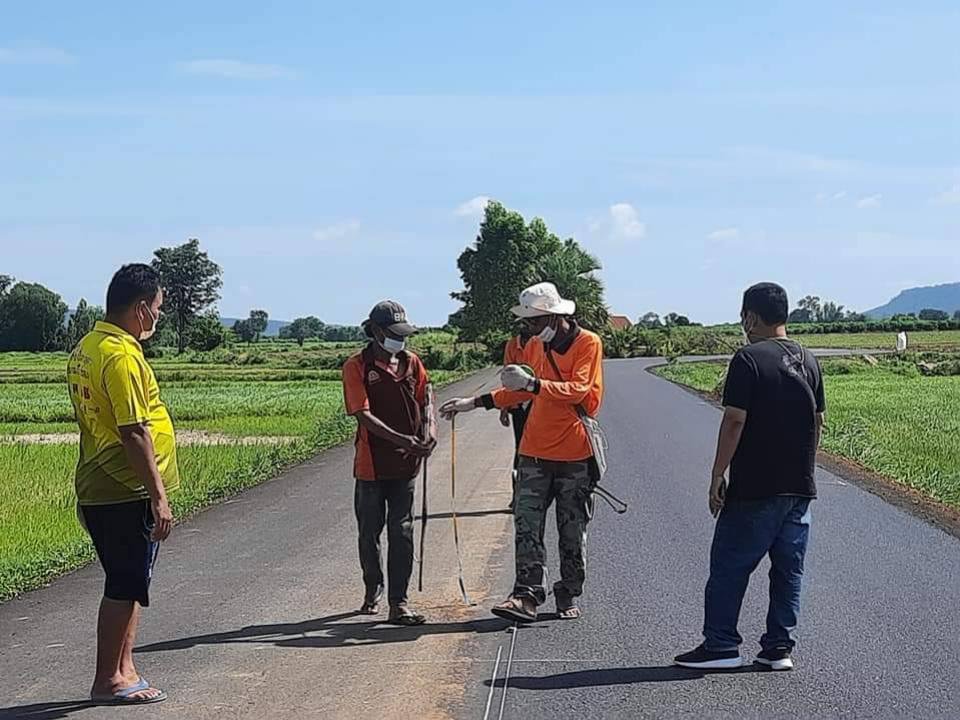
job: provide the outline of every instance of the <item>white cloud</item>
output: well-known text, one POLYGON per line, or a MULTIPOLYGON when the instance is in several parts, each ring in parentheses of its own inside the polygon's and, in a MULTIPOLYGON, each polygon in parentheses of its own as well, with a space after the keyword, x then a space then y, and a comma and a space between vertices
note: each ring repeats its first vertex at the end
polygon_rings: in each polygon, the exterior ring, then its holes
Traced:
POLYGON ((342 221, 316 230, 313 234, 314 241, 323 242, 328 242, 342 239, 355 234, 360 230, 360 221, 353 219, 350 220, 342 221))
POLYGON ((857 209, 866 209, 877 208, 881 206, 882 194, 873 194, 875 195, 863 196, 856 204, 857 209))
POLYGON ((181 71, 191 74, 216 76, 234 79, 247 79, 252 80, 271 79, 289 76, 293 74, 290 69, 279 65, 253 63, 227 59, 200 59, 178 63, 178 67, 181 71))
POLYGON ((847 191, 839 191, 834 194, 831 198, 832 200, 837 201, 844 199, 847 195, 847 191))
POLYGON ((483 215, 487 205, 492 200, 487 196, 479 195, 463 203, 456 208, 455 214, 460 217, 474 217, 483 215))
POLYGON ((739 228, 733 227, 729 228, 723 228, 712 231, 707 236, 708 240, 720 241, 740 239, 740 232, 739 228))
POLYGON ((36 48, 0 48, 0 64, 35 65, 64 65, 74 62, 75 58, 64 50, 55 48, 34 47, 36 48))
POLYGON ((933 203, 939 205, 960 205, 960 184, 955 184, 949 189, 935 196, 932 200, 933 203))
POLYGON ((637 210, 630 203, 618 203, 610 206, 609 211, 612 227, 612 234, 614 238, 625 240, 635 240, 643 238, 646 234, 646 225, 640 221, 637 210))

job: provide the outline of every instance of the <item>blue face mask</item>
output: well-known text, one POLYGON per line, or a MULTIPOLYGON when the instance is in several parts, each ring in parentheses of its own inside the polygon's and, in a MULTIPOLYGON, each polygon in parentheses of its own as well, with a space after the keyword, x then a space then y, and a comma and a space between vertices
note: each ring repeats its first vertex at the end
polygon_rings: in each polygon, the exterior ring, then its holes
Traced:
POLYGON ((385 338, 379 343, 384 350, 392 355, 395 355, 405 350, 406 343, 404 339, 396 339, 388 337, 383 337, 385 338))

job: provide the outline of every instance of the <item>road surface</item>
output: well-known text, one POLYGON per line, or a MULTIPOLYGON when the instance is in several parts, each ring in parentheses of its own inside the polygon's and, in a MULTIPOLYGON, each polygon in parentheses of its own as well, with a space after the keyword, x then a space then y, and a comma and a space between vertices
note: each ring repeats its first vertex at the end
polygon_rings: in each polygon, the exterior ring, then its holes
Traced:
MULTIPOLYGON (((584 619, 570 624, 548 619, 515 633, 486 610, 509 590, 512 580, 511 519, 500 511, 507 503, 511 436, 490 413, 474 413, 458 421, 458 492, 465 577, 474 608, 460 601, 450 519, 448 428, 432 467, 426 562, 426 594, 413 596, 433 622, 419 629, 395 629, 350 614, 359 603, 349 448, 337 448, 261 487, 255 488, 182 524, 162 552, 153 606, 145 614, 137 657, 143 673, 171 694, 168 703, 125 713, 123 717, 230 718, 482 718, 489 700, 493 717, 534 718, 960 717, 960 541, 826 472, 820 472, 795 673, 745 672, 711 675, 670 667, 671 656, 698 643, 711 523, 706 504, 706 489, 719 413, 712 405, 646 372, 651 360, 609 361, 603 418, 611 439, 609 486, 631 504, 629 514, 617 517, 602 503, 591 529, 584 619), (514 639, 514 655, 504 696, 505 663, 514 639), (491 688, 498 649, 503 659, 491 688)), ((50 587, 0 606, 0 718, 118 717, 116 710, 84 707, 93 650, 92 621, 101 587, 99 571, 93 566, 60 579, 50 587)), ((745 602, 740 629, 751 653, 762 628, 766 587, 762 567, 745 602)), ((445 393, 475 391, 490 374, 445 393)), ((550 530, 550 572, 556 575, 555 539, 550 530)))

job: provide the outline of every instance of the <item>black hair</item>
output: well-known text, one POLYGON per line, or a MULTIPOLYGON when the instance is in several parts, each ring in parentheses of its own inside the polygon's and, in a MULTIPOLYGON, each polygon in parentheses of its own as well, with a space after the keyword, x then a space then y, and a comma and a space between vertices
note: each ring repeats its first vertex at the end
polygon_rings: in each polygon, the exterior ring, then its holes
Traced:
POLYGON ((788 296, 784 288, 777 284, 768 282, 754 284, 744 292, 742 310, 755 313, 766 325, 773 326, 781 325, 787 322, 789 310, 788 296))
POLYGON ((136 263, 122 266, 114 275, 108 288, 106 302, 106 313, 112 313, 119 312, 142 300, 153 301, 161 287, 161 281, 160 274, 150 265, 136 263))

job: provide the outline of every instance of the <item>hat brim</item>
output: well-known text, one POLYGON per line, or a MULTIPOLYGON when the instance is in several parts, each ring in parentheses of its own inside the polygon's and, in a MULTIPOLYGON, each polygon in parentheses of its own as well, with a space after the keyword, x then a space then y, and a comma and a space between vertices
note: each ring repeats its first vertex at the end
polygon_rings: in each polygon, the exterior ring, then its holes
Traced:
POLYGON ((387 327, 386 330, 400 337, 407 337, 417 333, 417 329, 408 323, 397 323, 387 327))
POLYGON ((511 311, 517 318, 529 318, 540 317, 548 315, 562 315, 566 316, 575 314, 576 305, 574 301, 568 300, 562 300, 555 308, 548 310, 519 305, 512 307, 511 311))

